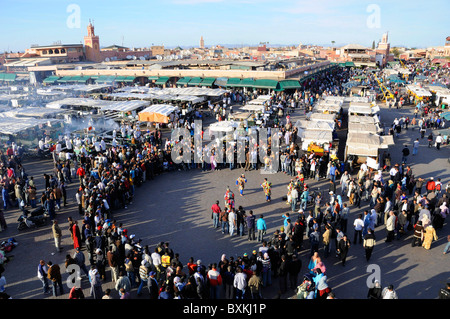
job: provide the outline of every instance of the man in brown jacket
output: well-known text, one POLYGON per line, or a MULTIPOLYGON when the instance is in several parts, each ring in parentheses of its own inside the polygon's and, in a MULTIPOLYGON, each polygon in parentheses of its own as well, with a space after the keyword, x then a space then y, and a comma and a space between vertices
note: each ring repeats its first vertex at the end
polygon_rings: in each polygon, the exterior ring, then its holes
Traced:
POLYGON ((47 272, 48 279, 52 280, 53 296, 56 297, 57 295, 57 289, 59 285, 60 293, 62 295, 64 294, 61 275, 60 268, 58 264, 53 265, 51 261, 48 261, 47 265, 48 267, 48 274, 47 272))
POLYGON ((112 281, 115 282, 118 280, 119 269, 117 259, 117 255, 112 250, 112 248, 108 248, 107 256, 108 264, 111 269, 112 277, 112 281))

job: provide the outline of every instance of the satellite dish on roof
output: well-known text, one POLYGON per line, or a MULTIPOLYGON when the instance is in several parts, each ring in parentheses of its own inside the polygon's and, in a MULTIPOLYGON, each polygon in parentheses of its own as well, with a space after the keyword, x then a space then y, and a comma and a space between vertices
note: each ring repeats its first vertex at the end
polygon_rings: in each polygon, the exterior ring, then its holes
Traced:
POLYGON ((126 59, 131 60, 132 58, 132 56, 128 55, 126 58, 126 59))
POLYGON ((108 58, 106 58, 105 61, 108 62, 111 60, 108 58))
POLYGON ((137 60, 137 57, 135 56, 131 57, 134 59, 132 60, 137 60))

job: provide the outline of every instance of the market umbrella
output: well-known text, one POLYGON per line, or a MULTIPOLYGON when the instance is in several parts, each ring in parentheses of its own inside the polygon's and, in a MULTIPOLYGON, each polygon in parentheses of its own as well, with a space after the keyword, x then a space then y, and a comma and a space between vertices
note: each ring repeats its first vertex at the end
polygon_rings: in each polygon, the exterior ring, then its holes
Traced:
POLYGON ((441 117, 445 119, 446 120, 450 121, 450 111, 446 112, 445 112, 441 114, 441 117))

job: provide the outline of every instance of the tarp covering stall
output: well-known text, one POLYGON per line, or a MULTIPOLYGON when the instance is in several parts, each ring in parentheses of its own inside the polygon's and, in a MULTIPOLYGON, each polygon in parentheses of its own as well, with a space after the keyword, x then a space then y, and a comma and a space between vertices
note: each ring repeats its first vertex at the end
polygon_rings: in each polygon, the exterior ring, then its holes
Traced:
POLYGON ((54 108, 75 107, 77 106, 82 107, 97 108, 101 108, 105 106, 112 105, 119 102, 112 101, 100 100, 85 98, 67 98, 65 99, 51 102, 46 105, 46 107, 50 108, 54 108))
POLYGON ((336 118, 336 114, 317 113, 311 113, 306 117, 311 121, 319 121, 332 122, 334 123, 336 118))
POLYGON ((238 128, 240 124, 240 122, 236 121, 219 121, 221 122, 216 122, 209 125, 209 130, 212 132, 223 132, 227 133, 229 132, 233 132, 235 128, 238 128))
POLYGON ((110 105, 106 105, 101 108, 102 111, 108 111, 125 112, 134 111, 149 105, 149 102, 137 100, 132 100, 130 101, 124 101, 116 103, 110 105))
POLYGON ((349 133, 347 137, 346 148, 346 156, 350 155, 367 156, 377 157, 379 149, 387 149, 389 146, 394 144, 393 138, 391 135, 385 136, 380 136, 376 134, 366 133, 349 133))
POLYGON ((361 123, 349 122, 348 125, 348 133, 366 133, 379 134, 383 132, 383 129, 377 124, 379 123, 370 123, 372 124, 366 123, 361 123))
POLYGON ((349 114, 358 114, 373 115, 377 114, 380 110, 379 106, 369 103, 351 102, 348 111, 349 114))
POLYGON ((148 107, 138 113, 139 121, 144 122, 169 123, 169 117, 171 113, 178 110, 178 107, 172 105, 164 104, 156 104, 148 107))
POLYGON ((332 132, 335 128, 335 124, 334 122, 322 121, 313 121, 301 120, 297 120, 297 121, 294 126, 295 126, 300 129, 305 130, 311 130, 328 131, 332 132))

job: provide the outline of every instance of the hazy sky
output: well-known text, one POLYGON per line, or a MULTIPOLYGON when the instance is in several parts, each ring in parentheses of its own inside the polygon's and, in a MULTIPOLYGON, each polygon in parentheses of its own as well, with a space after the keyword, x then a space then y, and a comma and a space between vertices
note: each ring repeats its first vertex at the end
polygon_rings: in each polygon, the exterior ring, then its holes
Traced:
POLYGON ((280 0, 276 1, 262 0, 149 0, 145 1, 109 0, 14 0, 10 1, 0 0, 0 24, 1 28, 0 51, 22 51, 33 44, 46 45, 59 41, 65 44, 80 43, 87 32, 86 27, 90 19, 94 20, 96 34, 100 36, 100 46, 116 44, 131 47, 140 47, 163 44, 167 47, 174 46, 199 46, 200 36, 204 37, 206 46, 218 44, 257 44, 261 42, 272 44, 309 44, 330 45, 332 40, 338 45, 356 43, 371 47, 373 41, 379 42, 383 33, 389 31, 390 45, 403 45, 413 47, 423 47, 443 45, 446 37, 450 35, 450 20, 446 16, 450 10, 450 0, 409 1, 399 0, 311 0, 280 0))

